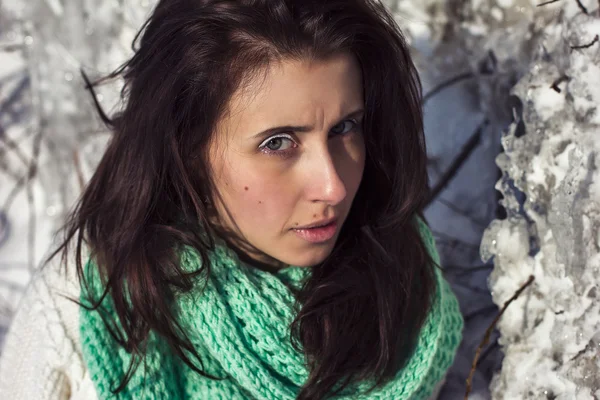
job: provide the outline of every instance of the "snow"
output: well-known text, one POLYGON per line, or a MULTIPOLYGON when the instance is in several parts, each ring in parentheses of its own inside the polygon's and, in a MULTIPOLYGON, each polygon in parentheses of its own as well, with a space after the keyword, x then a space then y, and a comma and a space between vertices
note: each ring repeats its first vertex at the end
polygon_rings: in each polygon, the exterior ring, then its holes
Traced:
POLYGON ((583 14, 574 2, 564 7, 564 18, 552 19, 542 34, 543 51, 536 55, 535 67, 519 81, 513 91, 527 106, 523 113, 526 135, 516 138, 514 126, 507 131, 502 141, 505 153, 498 157, 498 164, 517 188, 498 184, 504 196, 509 218, 493 222, 484 235, 481 248, 483 258, 493 257, 495 267, 490 277, 490 286, 495 303, 502 305, 531 274, 535 277, 534 284, 509 306, 498 325, 505 355, 500 372, 494 378, 490 388, 494 399, 593 399, 600 388, 600 363, 598 358, 600 326, 600 303, 596 299, 600 274, 598 236, 600 206, 597 188, 600 125, 598 120, 600 99, 600 51, 598 46, 582 49, 569 48, 590 42, 597 33, 598 17, 583 14), (522 244, 533 241, 540 248, 534 255, 525 250, 522 244), (559 86, 560 93, 551 88, 551 84, 562 75, 570 77, 559 86), (525 202, 516 201, 520 191, 525 195, 525 202))

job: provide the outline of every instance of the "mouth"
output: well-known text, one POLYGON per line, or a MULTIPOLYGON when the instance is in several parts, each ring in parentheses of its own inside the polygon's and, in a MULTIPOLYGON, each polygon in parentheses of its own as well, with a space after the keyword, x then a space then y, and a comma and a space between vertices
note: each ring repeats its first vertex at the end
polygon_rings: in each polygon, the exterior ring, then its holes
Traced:
POLYGON ((297 227, 293 228, 296 229, 309 229, 323 227, 331 224, 332 223, 336 222, 337 218, 331 218, 327 219, 324 219, 305 226, 297 227))
POLYGON ((306 226, 293 228, 293 231, 301 238, 311 243, 322 243, 331 240, 335 235, 338 229, 338 223, 336 218, 330 218, 332 219, 322 220, 306 226))

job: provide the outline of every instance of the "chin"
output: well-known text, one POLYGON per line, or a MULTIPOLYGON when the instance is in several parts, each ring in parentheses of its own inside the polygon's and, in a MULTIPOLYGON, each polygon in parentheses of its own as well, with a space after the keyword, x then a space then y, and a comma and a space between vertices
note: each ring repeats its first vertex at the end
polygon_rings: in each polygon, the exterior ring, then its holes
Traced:
POLYGON ((333 248, 333 244, 329 245, 325 245, 315 246, 308 249, 297 250, 295 255, 288 260, 286 260, 286 264, 302 267, 311 267, 316 265, 322 262, 330 255, 333 248))

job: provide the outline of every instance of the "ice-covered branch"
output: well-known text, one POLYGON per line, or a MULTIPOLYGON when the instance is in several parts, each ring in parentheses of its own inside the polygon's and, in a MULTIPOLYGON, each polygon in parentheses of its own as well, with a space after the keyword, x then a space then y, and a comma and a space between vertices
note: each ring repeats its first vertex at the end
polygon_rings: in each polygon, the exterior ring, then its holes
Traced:
POLYGON ((600 292, 600 180, 600 46, 596 46, 600 29, 599 18, 589 11, 590 3, 562 1, 562 10, 545 28, 531 69, 518 83, 513 92, 523 103, 522 120, 516 120, 502 139, 504 151, 496 160, 504 175, 497 185, 504 197, 503 203, 508 215, 506 219, 493 221, 484 236, 481 248, 482 259, 493 258, 495 266, 489 282, 495 302, 499 305, 510 296, 515 284, 531 274, 537 278, 527 295, 516 300, 497 324, 501 333, 500 342, 505 356, 501 370, 494 378, 491 389, 494 399, 596 399, 600 397, 600 292), (519 123, 524 128, 524 135, 515 134, 519 123))

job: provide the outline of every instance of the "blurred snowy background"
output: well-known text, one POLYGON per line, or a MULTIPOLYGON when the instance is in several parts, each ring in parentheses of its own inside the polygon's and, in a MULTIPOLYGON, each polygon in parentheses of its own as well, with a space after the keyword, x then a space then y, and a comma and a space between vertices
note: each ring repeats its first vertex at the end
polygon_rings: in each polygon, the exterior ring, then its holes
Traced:
MULTIPOLYGON (((485 332, 502 306, 532 274, 536 280, 507 309, 482 352, 475 372, 470 399, 600 399, 600 278, 600 181, 598 171, 600 148, 600 0, 385 0, 412 45, 426 94, 424 102, 432 197, 425 214, 434 231, 446 273, 459 298, 465 318, 465 337, 440 399, 463 399, 473 357, 485 332)), ((131 40, 155 4, 149 0, 0 0, 0 344, 31 274, 48 251, 53 235, 97 164, 110 135, 99 121, 79 70, 83 69, 93 80, 110 72, 131 55, 131 40)), ((119 81, 98 87, 100 104, 109 112, 118 107, 119 81)))

